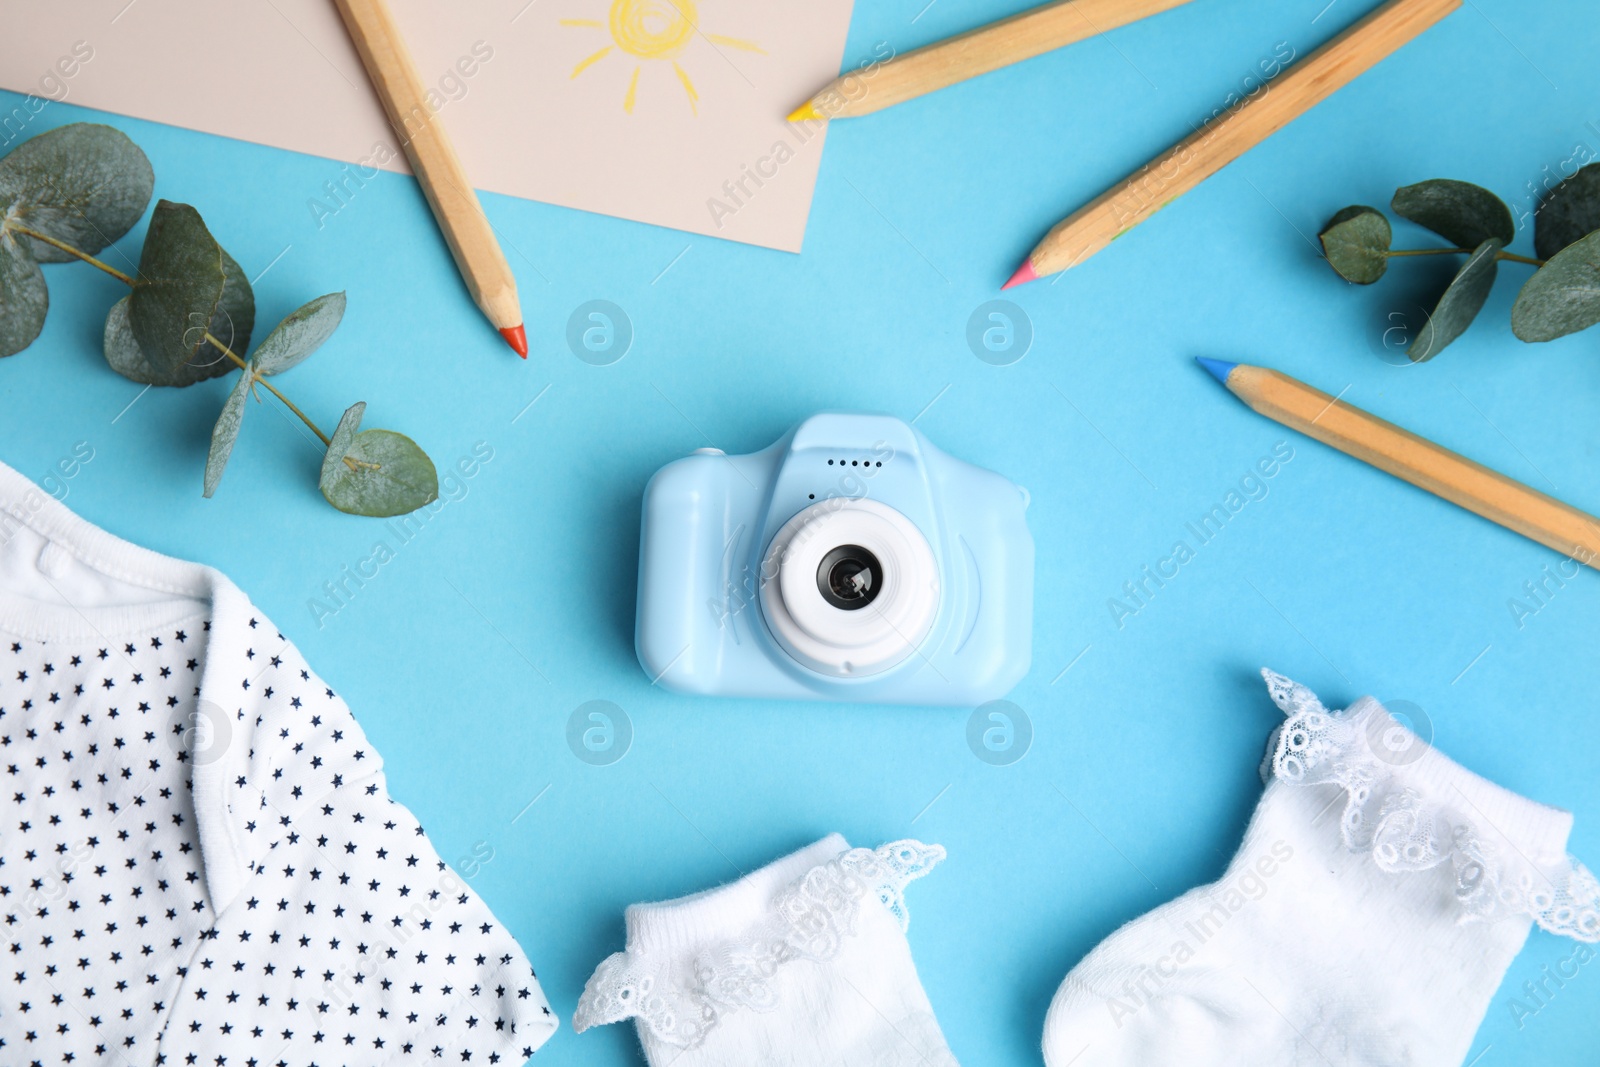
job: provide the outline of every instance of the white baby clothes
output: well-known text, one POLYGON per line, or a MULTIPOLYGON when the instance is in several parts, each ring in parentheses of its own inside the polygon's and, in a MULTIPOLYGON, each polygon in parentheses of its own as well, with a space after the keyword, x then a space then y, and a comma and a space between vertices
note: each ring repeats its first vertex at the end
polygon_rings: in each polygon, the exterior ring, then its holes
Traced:
POLYGON ((633 1017, 650 1067, 914 1067, 956 1067, 917 975, 904 933, 908 919, 902 890, 944 858, 944 849, 907 840, 870 849, 853 849, 837 833, 726 886, 671 902, 630 906, 626 911, 627 949, 606 959, 587 983, 574 1019, 576 1031, 633 1017))
POLYGON ((1459 1067, 1508 965, 1534 925, 1583 941, 1600 941, 1600 882, 1565 852, 1572 815, 1515 795, 1452 762, 1367 697, 1342 713, 1326 710, 1308 690, 1268 671, 1263 674, 1286 720, 1275 733, 1263 772, 1269 781, 1236 857, 1219 882, 1193 891, 1113 933, 1067 976, 1047 1014, 1043 1045, 1048 1067, 1147 1067, 1267 1064, 1288 1067, 1459 1067))
POLYGON ((240 591, 214 570, 145 552, 89 525, 0 464, 0 950, 0 1063, 10 1067, 294 1067, 416 1063, 521 1064, 557 1026, 525 956, 485 905, 440 858, 410 812, 389 797, 380 761, 345 706, 240 591))

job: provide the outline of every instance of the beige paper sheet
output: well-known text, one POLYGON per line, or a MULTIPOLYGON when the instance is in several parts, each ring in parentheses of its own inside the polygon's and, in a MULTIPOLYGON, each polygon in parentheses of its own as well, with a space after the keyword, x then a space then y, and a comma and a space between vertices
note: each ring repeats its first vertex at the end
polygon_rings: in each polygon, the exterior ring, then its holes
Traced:
MULTIPOLYGON (((852 0, 390 0, 424 79, 437 89, 439 114, 478 188, 793 252, 800 249, 822 150, 823 130, 789 126, 783 116, 839 71, 852 0)), ((403 173, 407 167, 331 0, 9 0, 7 39, 0 46, 0 87, 35 95, 0 118, 0 153, 21 142, 39 100, 58 100, 403 173)))

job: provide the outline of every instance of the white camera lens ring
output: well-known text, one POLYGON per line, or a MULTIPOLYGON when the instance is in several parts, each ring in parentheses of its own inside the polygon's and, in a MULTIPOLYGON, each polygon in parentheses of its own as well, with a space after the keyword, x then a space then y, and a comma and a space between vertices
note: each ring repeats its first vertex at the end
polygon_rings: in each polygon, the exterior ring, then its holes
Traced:
POLYGON ((923 533, 901 512, 871 499, 834 499, 810 506, 789 520, 775 535, 763 559, 761 601, 771 632, 784 650, 808 668, 831 677, 863 677, 885 672, 914 654, 930 632, 938 612, 940 592, 937 562, 923 533), (882 585, 866 605, 847 609, 829 602, 821 588, 823 559, 844 546, 865 550, 878 562, 882 585))

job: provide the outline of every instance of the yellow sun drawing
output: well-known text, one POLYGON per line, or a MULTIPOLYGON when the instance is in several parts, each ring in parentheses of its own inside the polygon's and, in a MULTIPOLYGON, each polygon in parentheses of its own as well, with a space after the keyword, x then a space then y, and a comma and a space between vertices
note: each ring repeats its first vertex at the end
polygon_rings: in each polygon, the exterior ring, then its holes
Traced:
POLYGON ((573 79, 615 50, 637 58, 623 101, 623 110, 631 115, 635 105, 640 74, 645 61, 669 61, 685 92, 692 112, 697 115, 698 94, 689 75, 677 59, 698 34, 709 43, 764 54, 757 43, 716 34, 704 34, 700 29, 694 0, 612 0, 608 23, 590 19, 561 19, 561 25, 608 30, 613 42, 581 60, 571 73, 573 79))

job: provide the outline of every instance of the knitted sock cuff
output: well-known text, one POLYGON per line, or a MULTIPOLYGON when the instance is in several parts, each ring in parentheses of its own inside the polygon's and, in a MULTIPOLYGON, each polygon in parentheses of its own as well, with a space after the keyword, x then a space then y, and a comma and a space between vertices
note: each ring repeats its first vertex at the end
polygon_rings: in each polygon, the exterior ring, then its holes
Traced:
POLYGON ((725 1018, 742 1010, 769 1011, 779 1008, 771 979, 782 968, 804 960, 822 964, 838 955, 845 939, 854 936, 861 907, 886 908, 903 930, 909 921, 902 894, 907 883, 929 872, 945 855, 943 848, 905 839, 874 849, 852 848, 836 833, 729 885, 669 902, 631 906, 626 913, 628 948, 607 958, 588 981, 574 1017, 575 1031, 628 1018, 636 1018, 642 1036, 679 1049, 696 1049, 725 1018))
POLYGON ((808 872, 831 861, 850 850, 843 836, 835 833, 723 886, 669 901, 635 904, 624 910, 628 952, 640 957, 696 956, 715 943, 756 927, 766 918, 776 897, 808 872))
POLYGON ((1420 871, 1448 864, 1455 874, 1455 890, 1463 921, 1490 921, 1524 915, 1551 932, 1589 942, 1600 941, 1600 880, 1564 851, 1572 822, 1571 813, 1526 799, 1471 772, 1450 760, 1368 696, 1341 712, 1328 710, 1307 688, 1264 669, 1270 694, 1288 718, 1275 733, 1262 772, 1294 785, 1338 784, 1346 793, 1340 825, 1342 837, 1351 851, 1369 853, 1377 867, 1390 872, 1420 871))

